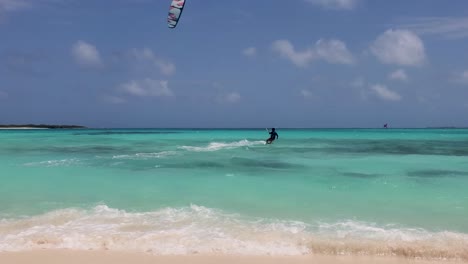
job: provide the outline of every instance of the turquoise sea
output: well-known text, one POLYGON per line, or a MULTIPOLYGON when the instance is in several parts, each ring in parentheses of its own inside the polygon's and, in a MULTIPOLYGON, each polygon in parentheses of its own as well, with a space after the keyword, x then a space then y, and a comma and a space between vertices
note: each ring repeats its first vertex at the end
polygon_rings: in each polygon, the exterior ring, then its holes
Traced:
POLYGON ((156 254, 236 254, 259 255, 340 254, 395 255, 408 257, 468 259, 468 129, 278 129, 279 139, 270 145, 263 144, 268 135, 265 129, 210 130, 206 129, 79 129, 75 130, 0 130, 0 251, 16 251, 47 248, 127 250, 149 252, 156 254))

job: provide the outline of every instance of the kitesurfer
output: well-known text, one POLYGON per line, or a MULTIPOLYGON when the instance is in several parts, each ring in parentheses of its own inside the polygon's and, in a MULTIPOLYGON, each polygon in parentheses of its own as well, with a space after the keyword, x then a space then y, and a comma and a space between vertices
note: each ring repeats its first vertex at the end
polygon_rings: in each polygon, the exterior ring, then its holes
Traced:
POLYGON ((279 138, 279 137, 276 131, 275 132, 275 128, 272 128, 270 133, 269 131, 270 136, 271 137, 266 140, 266 144, 271 144, 274 140, 279 138))

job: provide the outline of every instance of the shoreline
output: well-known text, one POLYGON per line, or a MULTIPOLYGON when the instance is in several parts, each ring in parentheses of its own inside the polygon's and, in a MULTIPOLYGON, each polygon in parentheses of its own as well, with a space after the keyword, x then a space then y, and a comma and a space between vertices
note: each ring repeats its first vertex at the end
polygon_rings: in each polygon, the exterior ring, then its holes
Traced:
POLYGON ((0 124, 0 129, 85 129, 88 127, 77 125, 61 125, 41 124, 0 124))
POLYGON ((48 128, 32 127, 0 127, 0 130, 31 130, 42 129, 40 130, 46 129, 50 129, 48 128))
POLYGON ((434 260, 412 259, 395 257, 355 256, 336 256, 314 255, 290 256, 260 256, 238 255, 153 255, 146 253, 115 251, 93 250, 46 250, 37 250, 17 252, 0 252, 0 263, 5 264, 24 264, 28 263, 43 264, 79 264, 83 263, 92 264, 125 264, 129 263, 142 264, 152 263, 165 264, 183 264, 187 263, 194 264, 216 264, 220 263, 229 264, 277 264, 281 263, 296 264, 316 263, 327 264, 397 264, 401 263, 410 264, 432 264, 437 263, 458 264, 467 263, 460 260, 434 260))
MULTIPOLYGON (((233 131, 240 130, 238 131, 247 130, 260 130, 264 131, 266 128, 258 127, 212 127, 214 128, 203 127, 199 128, 195 127, 90 127, 71 125, 70 126, 66 125, 23 125, 0 125, 0 130, 3 129, 83 129, 106 130, 177 130, 203 130, 201 131, 210 130, 235 130, 233 131)), ((330 128, 326 127, 287 127, 278 129, 286 131, 297 130, 384 130, 382 131, 389 130, 463 130, 468 129, 468 127, 395 127, 384 129, 380 127, 334 127, 330 128)))

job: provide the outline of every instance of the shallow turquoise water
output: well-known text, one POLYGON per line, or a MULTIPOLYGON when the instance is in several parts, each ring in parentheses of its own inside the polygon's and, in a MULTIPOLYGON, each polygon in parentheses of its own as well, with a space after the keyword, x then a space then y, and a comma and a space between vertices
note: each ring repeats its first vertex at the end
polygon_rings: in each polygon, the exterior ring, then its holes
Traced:
POLYGON ((133 249, 150 250, 157 253, 228 252, 260 254, 294 254, 318 251, 317 243, 350 240, 350 246, 338 250, 354 252, 356 241, 378 244, 381 253, 387 254, 389 242, 409 249, 415 240, 423 246, 431 245, 432 252, 449 248, 455 250, 446 256, 460 257, 468 253, 463 249, 468 243, 468 130, 460 129, 288 129, 279 130, 279 140, 267 146, 263 141, 268 135, 264 129, 241 130, 93 129, 89 130, 4 130, 0 132, 0 231, 7 239, 0 238, 0 250, 19 250, 38 247, 62 248, 99 247, 92 245, 112 244, 111 248, 129 247, 128 243, 145 237, 145 242, 133 249), (119 243, 102 234, 102 230, 120 238, 119 243), (79 233, 78 237, 66 238, 72 229, 79 233), (454 249, 453 242, 462 247, 454 249), (113 226, 117 222, 126 226, 113 226), (212 245, 225 245, 219 249, 212 245), (161 240, 162 233, 169 235, 161 240))

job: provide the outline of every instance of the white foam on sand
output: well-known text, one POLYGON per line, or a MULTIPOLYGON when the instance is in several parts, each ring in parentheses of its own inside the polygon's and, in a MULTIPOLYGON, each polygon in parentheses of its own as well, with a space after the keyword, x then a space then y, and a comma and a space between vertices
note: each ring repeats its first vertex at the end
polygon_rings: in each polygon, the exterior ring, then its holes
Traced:
POLYGON ((396 256, 412 258, 445 259, 461 259, 468 260, 468 234, 445 231, 433 232, 418 228, 408 228, 392 226, 379 226, 375 224, 350 220, 333 223, 323 223, 309 224, 299 221, 257 218, 249 218, 236 214, 231 214, 215 209, 195 205, 179 208, 165 208, 148 212, 131 212, 110 208, 105 205, 100 205, 88 210, 72 208, 57 210, 40 215, 19 219, 0 219, 0 251, 19 251, 41 249, 107 250, 145 252, 162 255, 172 254, 187 255, 198 253, 207 254, 261 255, 301 255, 306 254, 396 256))

